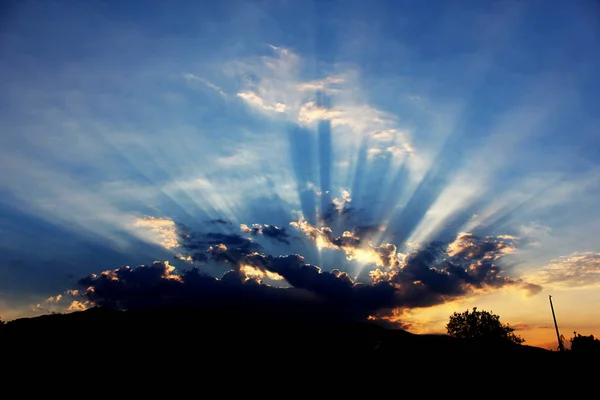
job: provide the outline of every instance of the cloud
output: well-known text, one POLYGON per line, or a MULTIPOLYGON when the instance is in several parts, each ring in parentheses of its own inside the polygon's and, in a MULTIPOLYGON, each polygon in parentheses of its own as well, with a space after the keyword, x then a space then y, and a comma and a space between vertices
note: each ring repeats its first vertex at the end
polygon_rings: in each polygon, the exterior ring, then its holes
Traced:
POLYGON ((328 271, 323 271, 319 267, 305 263, 304 257, 297 255, 292 255, 275 257, 262 255, 255 253, 247 257, 249 264, 257 268, 277 273, 283 277, 294 288, 306 290, 317 295, 333 306, 347 309, 351 313, 365 317, 367 312, 389 306, 394 303, 394 297, 395 291, 394 287, 386 283, 367 284, 357 283, 345 272, 335 269, 328 271))
POLYGON ((388 309, 432 306, 469 293, 476 289, 494 288, 517 283, 517 281, 498 276, 498 269, 485 267, 476 261, 469 270, 437 259, 439 248, 422 249, 408 255, 402 264, 391 267, 386 275, 370 283, 356 282, 347 273, 337 269, 326 271, 305 261, 304 257, 296 254, 276 257, 249 251, 238 251, 234 258, 226 245, 220 244, 211 247, 210 253, 214 260, 234 267, 219 279, 203 274, 196 268, 180 272, 167 262, 156 262, 151 265, 142 265, 132 268, 126 266, 91 275, 78 281, 81 290, 67 294, 83 304, 82 298, 90 304, 127 309, 180 304, 191 305, 229 304, 242 300, 262 304, 279 290, 282 294, 305 293, 304 297, 294 297, 296 310, 304 300, 312 306, 316 300, 326 309, 343 311, 344 315, 354 318, 365 318, 369 315, 388 309), (274 287, 261 283, 261 278, 286 281, 291 287, 274 287), (250 292, 259 298, 249 299, 248 287, 254 287, 250 292))
POLYGON ((513 251, 515 247, 514 239, 510 238, 486 237, 480 238, 468 233, 462 233, 453 241, 449 243, 434 242, 406 254, 398 253, 396 245, 390 243, 374 246, 355 233, 347 231, 337 238, 328 227, 317 228, 302 220, 290 224, 305 233, 318 247, 342 250, 350 261, 355 259, 376 267, 369 272, 374 284, 385 283, 394 287, 395 295, 394 304, 398 306, 415 307, 429 306, 442 303, 452 298, 479 292, 485 292, 505 286, 515 286, 530 294, 540 293, 539 285, 504 276, 498 261, 503 256, 513 251))
POLYGON ((220 87, 203 78, 197 76, 190 73, 183 74, 183 76, 187 81, 198 82, 199 82, 203 84, 212 89, 221 95, 221 96, 226 97, 227 95, 220 87))
POLYGON ((261 159, 261 155, 257 152, 252 151, 246 147, 242 148, 238 148, 230 154, 225 156, 220 157, 215 160, 218 165, 229 168, 248 168, 252 166, 260 166, 261 159))
POLYGON ((539 247, 542 243, 542 242, 550 237, 552 229, 550 227, 540 224, 536 222, 532 222, 525 224, 521 225, 518 229, 520 239, 521 237, 523 242, 524 240, 528 246, 539 247))
MULTIPOLYGON (((168 249, 175 251, 175 258, 193 263, 205 263, 212 259, 218 262, 223 262, 238 266, 240 261, 245 255, 262 249, 261 245, 253 240, 235 233, 227 232, 198 232, 183 224, 178 223, 168 218, 145 217, 137 219, 134 223, 135 227, 150 228, 150 232, 157 235, 152 238, 158 244, 168 249)), ((260 234, 283 242, 288 236, 285 230, 269 225, 260 227, 260 234)), ((206 225, 207 229, 217 225, 225 228, 234 227, 231 223, 222 219, 212 219, 206 225)), ((248 232, 256 234, 252 229, 248 228, 248 232)))
POLYGON ((406 134, 397 128, 397 123, 393 116, 367 105, 341 105, 333 107, 328 107, 321 105, 314 101, 310 101, 303 104, 298 112, 297 121, 300 125, 310 126, 323 120, 330 121, 332 128, 348 129, 352 132, 369 138, 369 146, 366 152, 370 158, 387 155, 396 156, 413 155, 415 150, 408 140, 406 134))
POLYGON ((332 202, 335 208, 338 212, 342 212, 347 205, 351 203, 352 200, 350 192, 346 189, 342 189, 341 196, 340 198, 334 198, 333 197, 332 202))
POLYGON ((329 227, 316 228, 303 219, 290 225, 301 231, 320 248, 338 249, 344 252, 349 260, 355 260, 378 267, 370 271, 369 275, 375 283, 388 282, 397 285, 398 304, 413 306, 421 306, 439 304, 450 298, 460 296, 479 291, 483 292, 507 285, 517 286, 529 294, 539 293, 541 286, 503 276, 503 272, 498 262, 501 257, 514 251, 516 244, 514 237, 495 237, 489 236, 480 238, 468 233, 460 233, 455 240, 449 243, 434 242, 406 254, 399 253, 395 244, 389 243, 376 246, 351 232, 347 231, 337 238, 329 227))
POLYGON ((365 103, 364 98, 360 92, 360 86, 355 72, 350 70, 328 75, 318 79, 306 80, 301 77, 306 61, 289 49, 270 45, 274 55, 232 64, 235 74, 246 77, 244 86, 236 94, 251 107, 271 113, 284 114, 293 122, 305 127, 314 127, 321 121, 326 120, 330 122, 334 133, 356 138, 368 138, 368 153, 369 157, 380 156, 398 157, 415 154, 415 149, 411 144, 406 132, 401 129, 396 116, 365 103))
POLYGON ((528 276, 527 279, 542 285, 548 285, 557 288, 573 288, 596 287, 600 287, 600 253, 594 252, 576 252, 570 255, 557 258, 553 260, 539 271, 528 276))
POLYGON ((124 309, 155 307, 185 303, 193 299, 195 295, 190 288, 201 289, 211 289, 217 279, 191 272, 180 276, 168 262, 155 262, 151 265, 142 265, 132 268, 126 266, 96 274, 91 275, 78 281, 78 285, 86 290, 81 291, 81 295, 96 305, 124 309))
POLYGON ((82 292, 76 289, 70 289, 61 294, 51 296, 41 303, 39 303, 34 306, 32 311, 36 314, 42 313, 43 314, 66 312, 82 311, 90 308, 93 304, 88 300, 82 296, 81 297, 82 292))
POLYGON ((313 91, 311 92, 327 90, 328 92, 335 91, 335 86, 341 84, 345 81, 343 77, 329 76, 323 79, 306 82, 301 82, 296 85, 297 90, 302 91, 313 91))
POLYGON ((271 104, 267 104, 267 102, 256 93, 247 91, 248 92, 243 92, 237 93, 237 96, 241 98, 245 101, 250 105, 257 108, 269 111, 274 111, 280 113, 286 112, 286 104, 279 102, 271 104))
POLYGON ((216 224, 226 225, 230 224, 230 222, 220 218, 218 218, 210 221, 211 223, 216 224))
MULTIPOLYGON (((405 254, 399 253, 396 245, 391 243, 373 245, 371 239, 378 229, 367 227, 345 232, 337 237, 328 226, 316 227, 303 220, 290 222, 292 226, 305 234, 308 239, 318 247, 342 251, 350 261, 355 261, 368 266, 366 278, 354 278, 344 271, 344 264, 330 266, 326 269, 310 263, 300 254, 274 256, 264 253, 264 248, 254 240, 236 233, 220 232, 197 232, 182 224, 163 218, 146 218, 141 220, 142 225, 157 229, 162 241, 166 237, 171 247, 180 250, 179 259, 201 264, 212 263, 228 268, 220 278, 194 267, 178 270, 167 261, 134 267, 124 266, 88 276, 79 280, 77 289, 49 298, 47 303, 68 302, 70 311, 98 305, 125 309, 177 305, 186 305, 239 307, 250 306, 271 307, 267 304, 277 298, 278 308, 288 304, 295 310, 313 309, 317 304, 325 310, 334 310, 347 318, 363 320, 369 316, 383 319, 388 323, 398 323, 402 312, 397 310, 438 305, 464 296, 492 291, 507 286, 517 287, 529 293, 535 293, 540 286, 505 276, 498 259, 514 250, 515 240, 511 237, 478 237, 468 233, 460 233, 455 240, 449 243, 435 242, 419 247, 405 254)), ((283 228, 265 224, 240 224, 241 233, 267 236, 286 243, 289 236, 283 228)), ((215 226, 212 220, 206 227, 215 226)))
POLYGON ((484 238, 479 238, 470 233, 461 232, 454 241, 449 244, 447 251, 449 256, 458 258, 471 259, 494 260, 506 254, 512 253, 516 247, 516 238, 506 235, 502 235, 495 237, 488 236, 484 238))
POLYGON ((278 281, 285 279, 281 275, 265 270, 261 270, 253 267, 249 265, 241 265, 240 270, 247 278, 252 279, 258 280, 263 279, 267 279, 271 280, 278 281))
POLYGON ((535 296, 541 292, 543 288, 542 286, 534 283, 528 282, 523 281, 520 286, 520 287, 524 292, 527 297, 535 296))
POLYGON ((75 300, 71 302, 71 303, 67 309, 67 312, 83 311, 89 308, 89 302, 83 302, 75 300))
POLYGON ((408 313, 406 309, 399 308, 395 308, 388 311, 380 312, 375 315, 368 315, 367 320, 373 321, 377 321, 381 325, 391 328, 399 328, 408 330, 413 324, 405 322, 405 319, 408 313))
POLYGON ((356 261, 362 264, 369 264, 380 266, 390 267, 399 263, 399 259, 403 257, 397 253, 397 249, 395 245, 389 243, 378 246, 375 246, 368 240, 373 233, 373 229, 359 229, 355 232, 345 231, 337 238, 330 227, 324 226, 317 228, 305 220, 292 221, 290 225, 306 235, 319 249, 334 249, 343 251, 346 255, 347 260, 352 261, 356 261))
POLYGON ((254 236, 261 235, 272 238, 282 243, 290 244, 289 239, 288 241, 289 235, 284 228, 280 228, 276 226, 267 224, 253 224, 251 228, 245 224, 240 224, 240 230, 245 233, 249 233, 254 236))
POLYGON ((50 298, 46 299, 46 303, 59 303, 61 300, 63 296, 61 294, 57 294, 59 295, 48 297, 50 298))
POLYGON ((353 125, 343 118, 345 113, 343 111, 331 109, 327 107, 321 106, 312 101, 302 105, 298 113, 298 122, 304 125, 309 125, 322 120, 327 120, 331 121, 332 126, 337 126, 345 124, 353 125))
POLYGON ((215 262, 227 264, 232 268, 238 270, 245 262, 246 255, 254 253, 257 250, 261 249, 261 246, 251 241, 248 241, 240 243, 235 243, 231 245, 225 245, 222 240, 221 243, 211 246, 208 249, 209 258, 215 262))
POLYGON ((457 297, 480 292, 484 293, 504 286, 520 284, 520 281, 502 276, 502 269, 493 262, 494 258, 490 257, 489 252, 481 250, 477 250, 464 257, 457 258, 445 252, 443 246, 439 244, 433 244, 422 249, 417 250, 407 255, 401 267, 391 271, 388 276, 390 281, 400 285, 403 289, 402 294, 405 304, 409 306, 432 306, 457 297))
POLYGON ((154 236, 146 236, 152 241, 168 249, 174 249, 180 246, 179 239, 175 222, 167 218, 147 217, 139 218, 134 221, 133 226, 137 228, 149 228, 151 232, 155 234, 154 236))
POLYGON ((211 260, 220 263, 227 264, 238 270, 247 254, 262 250, 262 246, 258 243, 250 239, 237 234, 222 233, 208 232, 210 233, 196 234, 187 236, 183 239, 181 247, 189 251, 181 254, 187 259, 189 257, 192 261, 197 262, 205 263, 211 260))
POLYGON ((178 273, 168 262, 155 262, 150 265, 142 265, 132 268, 126 266, 91 275, 78 281, 79 286, 84 289, 69 296, 77 298, 72 303, 74 309, 85 303, 93 305, 122 309, 134 309, 170 306, 193 306, 228 309, 239 311, 250 310, 267 314, 279 310, 284 313, 294 315, 307 312, 310 318, 333 311, 332 318, 354 318, 365 315, 367 309, 377 308, 378 304, 374 299, 379 288, 353 284, 348 276, 338 271, 324 272, 315 267, 305 265, 302 258, 297 256, 266 257, 261 261, 253 257, 250 262, 260 263, 261 267, 245 266, 240 274, 236 271, 228 271, 220 279, 203 274, 196 268, 178 273), (254 279, 265 266, 274 271, 262 275, 278 279, 277 271, 286 276, 286 280, 294 282, 295 286, 291 288, 273 287, 254 279))

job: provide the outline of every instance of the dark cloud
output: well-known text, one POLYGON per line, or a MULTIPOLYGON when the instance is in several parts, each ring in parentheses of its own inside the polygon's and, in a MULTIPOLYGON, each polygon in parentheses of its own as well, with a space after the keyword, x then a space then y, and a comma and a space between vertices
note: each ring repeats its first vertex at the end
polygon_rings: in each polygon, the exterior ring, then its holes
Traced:
POLYGON ((213 224, 228 225, 232 225, 231 224, 230 222, 220 218, 216 219, 209 221, 213 224))
POLYGON ((245 224, 241 224, 240 228, 242 232, 249 233, 254 236, 258 235, 262 235, 266 237, 272 238, 278 241, 289 245, 290 243, 288 239, 290 236, 287 232, 285 228, 280 228, 276 226, 267 224, 254 224, 250 227, 245 224))
POLYGON ((376 235, 381 234, 382 228, 380 225, 364 225, 356 227, 353 231, 354 235, 362 239, 363 240, 367 240, 371 239, 376 236, 376 235))
POLYGON ((204 263, 212 259, 218 262, 222 262, 234 265, 238 265, 240 260, 247 254, 262 250, 262 246, 253 240, 234 233, 222 233, 218 232, 200 233, 188 233, 178 232, 181 239, 180 247, 185 250, 177 258, 195 262, 204 263))
POLYGON ((291 223, 297 229, 302 232, 312 241, 322 246, 342 250, 352 259, 360 256, 383 268, 370 271, 374 283, 387 283, 395 288, 394 307, 415 307, 430 306, 442 303, 450 299, 467 295, 474 292, 496 289, 505 286, 516 285, 533 295, 541 290, 540 286, 504 276, 498 260, 515 249, 515 239, 511 237, 479 237, 466 233, 461 233, 454 241, 447 243, 436 241, 404 255, 399 254, 395 245, 390 243, 374 246, 366 239, 375 235, 376 227, 362 228, 358 233, 347 231, 337 238, 329 227, 316 228, 305 221, 291 223))
POLYGON ((540 285, 532 283, 524 282, 521 284, 522 288, 528 296, 533 296, 540 293, 543 289, 544 288, 540 285))
POLYGON ((341 236, 334 235, 333 231, 330 227, 324 226, 318 228, 303 220, 292 222, 291 226, 302 232, 314 243, 319 243, 323 246, 337 248, 358 248, 361 244, 361 239, 349 231, 345 231, 341 236))
POLYGON ((202 237, 204 238, 198 240, 197 242, 202 242, 211 245, 223 244, 243 250, 248 251, 254 251, 259 250, 263 247, 252 240, 237 234, 211 233, 208 233, 202 237))
POLYGON ((403 267, 395 269, 390 275, 389 281, 400 285, 402 289, 398 291, 401 298, 399 302, 404 306, 412 307, 423 306, 430 306, 442 303, 450 299, 468 294, 474 290, 489 287, 497 287, 513 283, 510 279, 498 277, 491 269, 489 274, 481 273, 479 269, 465 269, 446 260, 437 263, 432 262, 432 258, 427 251, 418 251, 408 256, 403 267))
MULTIPOLYGON (((252 239, 228 230, 217 232, 195 232, 184 224, 176 223, 175 225, 180 247, 184 250, 177 258, 195 262, 207 262, 211 257, 218 261, 225 261, 232 264, 236 264, 236 261, 245 255, 262 250, 263 248, 259 243, 252 239)), ((281 228, 274 225, 264 224, 254 224, 250 227, 243 223, 240 227, 242 233, 249 234, 254 237, 261 235, 265 237, 274 239, 279 242, 289 245, 291 237, 285 228, 281 228)), ((212 224, 224 225, 228 228, 233 226, 229 222, 220 219, 211 221, 212 224)))
POLYGON ((329 271, 322 271, 319 267, 307 264, 301 255, 292 255, 275 257, 258 254, 251 254, 247 259, 248 264, 256 268, 266 270, 280 275, 293 287, 306 290, 317 295, 331 304, 342 306, 353 313, 358 315, 384 307, 388 307, 394 304, 395 288, 387 282, 371 284, 355 283, 347 273, 336 269, 329 271))
POLYGON ((388 243, 373 248, 373 252, 377 253, 384 267, 393 268, 397 268, 399 265, 399 261, 397 257, 397 247, 393 244, 388 243))
POLYGON ((175 257, 177 258, 187 260, 192 262, 193 263, 206 263, 209 261, 209 257, 207 253, 197 252, 196 252, 189 254, 187 257, 183 256, 175 257))
POLYGON ((322 218, 323 222, 330 224, 341 222, 345 222, 354 218, 358 218, 358 213, 362 210, 359 210, 353 207, 346 205, 344 205, 342 209, 341 207, 333 202, 328 204, 322 218))
MULTIPOLYGON (((183 225, 177 225, 181 247, 191 253, 181 258, 189 261, 212 262, 228 267, 220 279, 203 273, 197 268, 179 271, 165 261, 133 268, 123 267, 82 278, 78 283, 82 289, 77 293, 82 303, 129 309, 177 304, 181 305, 243 307, 263 307, 267 310, 274 306, 269 302, 276 301, 278 309, 288 307, 303 313, 318 308, 331 311, 346 318, 363 319, 370 315, 389 316, 391 311, 405 308, 434 306, 459 297, 509 286, 518 286, 532 293, 539 292, 540 286, 504 276, 497 259, 514 250, 514 240, 509 237, 479 237, 462 233, 451 243, 433 242, 406 254, 400 254, 395 244, 371 245, 367 238, 372 237, 379 228, 368 227, 358 230, 358 234, 347 231, 337 237, 329 227, 315 228, 303 220, 292 224, 314 242, 329 248, 343 251, 349 256, 373 261, 368 281, 354 279, 339 267, 326 270, 306 262, 303 256, 296 254, 277 256, 265 254, 260 244, 237 233, 210 232, 206 233, 193 232, 183 225), (277 287, 266 284, 282 279, 277 287)), ((281 239, 290 236, 282 229, 265 225, 241 226, 242 232, 281 239)))
POLYGON ((248 246, 244 246, 238 247, 228 246, 222 243, 209 247, 208 252, 212 261, 228 264, 233 268, 237 270, 245 261, 247 255, 254 252, 252 247, 248 246))
POLYGON ((459 234, 455 241, 450 243, 447 250, 449 254, 457 259, 497 259, 501 254, 508 253, 514 250, 516 243, 515 238, 508 236, 502 236, 496 237, 488 236, 481 238, 469 233, 462 233, 459 234))
MULTIPOLYGON (((188 306, 259 311, 263 313, 279 312, 286 313, 318 315, 328 314, 328 319, 336 315, 341 318, 355 318, 357 308, 344 308, 349 302, 331 299, 320 295, 330 291, 322 289, 332 282, 338 293, 351 288, 351 284, 335 274, 324 274, 309 268, 304 271, 305 276, 299 273, 298 282, 306 282, 298 285, 308 288, 277 288, 266 285, 257 280, 248 278, 238 271, 228 271, 219 279, 203 274, 196 268, 178 273, 169 263, 156 262, 151 265, 141 265, 134 268, 123 267, 81 279, 78 284, 86 290, 71 293, 71 297, 83 298, 96 305, 122 309, 134 309, 171 306, 188 306), (324 284, 319 284, 319 274, 328 281, 324 284)), ((294 257, 270 260, 273 269, 283 271, 297 271, 299 261, 294 257)), ((362 294, 357 289, 357 300, 362 294)))
MULTIPOLYGON (((483 261, 492 252, 488 242, 481 242, 485 250, 469 253, 484 259, 471 260, 471 267, 467 269, 453 262, 440 246, 432 245, 415 251, 407 256, 404 261, 382 272, 370 283, 355 282, 348 274, 338 269, 324 271, 316 266, 306 263, 303 257, 295 254, 275 257, 257 252, 243 240, 231 235, 206 235, 213 238, 216 244, 210 247, 208 254, 212 260, 229 265, 232 269, 224 274, 221 279, 201 274, 196 268, 178 274, 170 264, 157 262, 149 266, 123 267, 79 280, 79 285, 87 290, 82 294, 88 300, 100 305, 122 308, 158 306, 168 304, 232 304, 239 300, 264 305, 266 300, 279 292, 287 295, 295 293, 294 308, 299 309, 303 300, 312 307, 317 302, 328 310, 336 310, 346 316, 356 318, 364 318, 381 310, 403 307, 424 307, 442 303, 450 299, 468 294, 477 289, 496 288, 506 285, 518 284, 518 281, 500 276, 500 269, 490 261, 483 261), (243 270, 242 265, 280 275, 292 288, 271 287, 247 276, 243 270), (224 240, 239 247, 228 248, 224 240), (259 296, 253 300, 247 296, 259 296)), ((461 253, 459 258, 464 261, 465 256, 461 253)), ((278 301, 284 301, 278 294, 278 301)))
POLYGON ((465 242, 460 234, 456 241, 449 244, 438 242, 432 243, 428 246, 408 254, 398 268, 393 268, 387 277, 389 281, 398 284, 401 288, 398 292, 400 297, 399 301, 403 306, 412 307, 432 306, 460 296, 464 296, 479 290, 486 291, 500 288, 506 286, 516 286, 530 294, 535 294, 542 290, 540 286, 504 276, 504 272, 497 261, 502 255, 507 253, 512 246, 511 239, 505 240, 491 237, 479 238, 469 235, 465 242))

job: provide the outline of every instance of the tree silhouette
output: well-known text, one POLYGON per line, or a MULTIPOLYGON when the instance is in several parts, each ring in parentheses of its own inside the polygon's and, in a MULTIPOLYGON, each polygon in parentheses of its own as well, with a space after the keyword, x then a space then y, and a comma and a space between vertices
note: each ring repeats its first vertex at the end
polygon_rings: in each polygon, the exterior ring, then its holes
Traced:
POLYGON ((499 316, 487 311, 478 311, 475 306, 472 311, 467 310, 461 314, 456 312, 450 317, 446 329, 449 336, 460 338, 504 339, 517 344, 522 344, 525 340, 514 333, 514 329, 507 324, 501 323, 499 316))
POLYGON ((576 333, 578 332, 574 332, 574 337, 570 339, 571 345, 571 351, 584 352, 591 352, 600 353, 600 340, 596 338, 592 335, 587 336, 576 333))

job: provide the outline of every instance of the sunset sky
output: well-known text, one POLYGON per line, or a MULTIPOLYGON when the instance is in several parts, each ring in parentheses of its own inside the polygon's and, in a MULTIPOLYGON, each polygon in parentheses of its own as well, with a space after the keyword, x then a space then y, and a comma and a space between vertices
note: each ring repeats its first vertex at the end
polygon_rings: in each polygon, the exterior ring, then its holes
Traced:
POLYGON ((560 332, 568 339, 576 332, 600 336, 600 19, 600 4, 597 0, 563 1, 444 1, 265 0, 261 1, 31 1, 2 1, 0 23, 0 316, 5 320, 103 305, 129 308, 160 304, 161 295, 145 299, 135 288, 150 287, 183 297, 206 290, 220 298, 243 293, 329 306, 344 304, 344 311, 416 333, 443 333, 450 314, 475 307, 495 312, 532 346, 558 348, 548 296, 552 295, 560 332))

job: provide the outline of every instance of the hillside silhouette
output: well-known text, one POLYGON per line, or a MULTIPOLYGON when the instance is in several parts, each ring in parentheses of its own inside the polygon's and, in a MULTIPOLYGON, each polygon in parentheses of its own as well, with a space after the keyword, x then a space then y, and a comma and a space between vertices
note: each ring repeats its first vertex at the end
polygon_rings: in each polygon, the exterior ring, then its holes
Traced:
POLYGON ((429 357, 466 357, 486 355, 528 357, 532 359, 554 358, 565 355, 535 347, 511 343, 507 341, 460 339, 442 335, 421 335, 383 327, 376 324, 346 320, 326 311, 299 312, 234 310, 230 309, 174 307, 121 311, 109 308, 96 307, 88 310, 66 314, 53 314, 30 318, 23 318, 8 322, 2 329, 1 336, 5 356, 25 356, 30 360, 45 360, 73 359, 92 348, 96 356, 122 358, 122 362, 138 360, 140 356, 166 360, 187 357, 200 357, 205 360, 210 359, 251 360, 260 355, 289 359, 335 363, 343 359, 367 357, 386 359, 429 357), (129 355, 129 360, 121 355, 129 355))
MULTIPOLYGON (((121 311, 109 308, 94 307, 88 310, 66 314, 54 314, 10 321, 0 329, 0 361, 9 368, 4 387, 11 386, 24 376, 55 381, 50 385, 61 394, 71 389, 66 380, 93 384, 93 391, 102 390, 111 395, 124 386, 132 394, 148 393, 153 395, 174 396, 175 389, 182 398, 190 391, 202 391, 204 387, 215 388, 230 394, 267 393, 263 387, 298 392, 336 395, 361 393, 371 395, 376 391, 383 393, 399 384, 417 388, 425 393, 442 395, 464 390, 472 395, 497 390, 536 394, 543 390, 553 394, 553 387, 535 377, 550 369, 573 375, 571 382, 579 382, 570 391, 574 394, 592 384, 593 358, 585 354, 564 353, 505 341, 459 339, 444 335, 419 335, 370 323, 352 322, 325 311, 313 313, 197 308, 162 308, 121 311)), ((45 390, 50 386, 38 384, 37 390, 45 390)))

